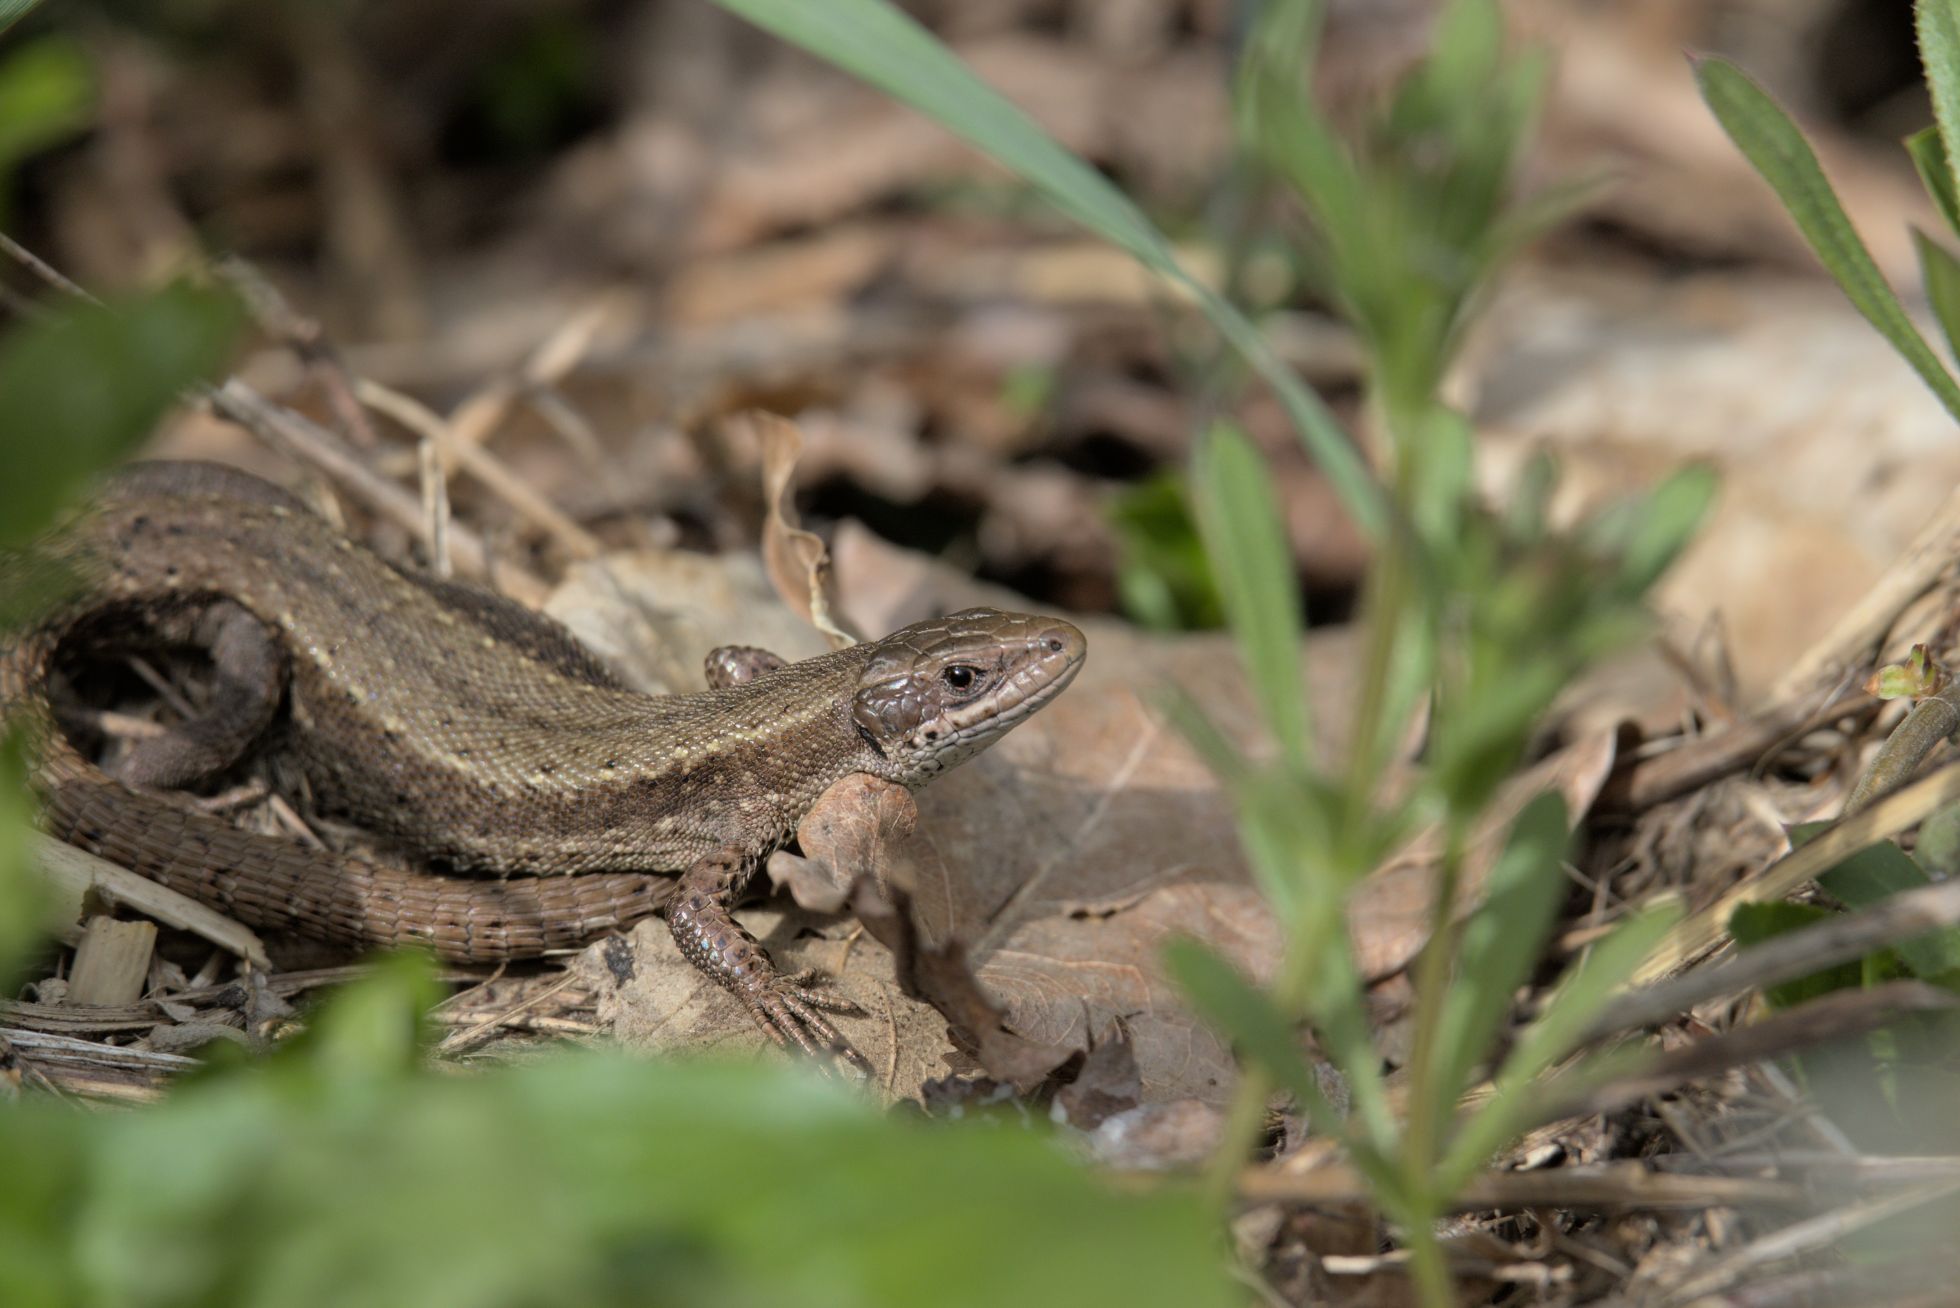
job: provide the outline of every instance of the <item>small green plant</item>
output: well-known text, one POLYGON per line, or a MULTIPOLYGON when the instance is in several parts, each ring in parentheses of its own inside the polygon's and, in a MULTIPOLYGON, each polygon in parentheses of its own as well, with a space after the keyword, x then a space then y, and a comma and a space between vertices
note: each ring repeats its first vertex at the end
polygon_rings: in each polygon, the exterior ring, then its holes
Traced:
POLYGON ((420 1033, 437 988, 426 960, 400 956, 333 998, 302 1037, 250 1066, 232 1066, 178 1088, 165 1103, 126 1114, 94 1115, 47 1097, 1 1107, 0 1302, 21 1308, 52 1304, 349 1306, 370 1304, 601 1305, 1140 1303, 1219 1306, 1234 1302, 1191 1187, 1120 1190, 1033 1133, 974 1122, 945 1127, 893 1117, 799 1067, 639 1061, 618 1053, 564 1054, 468 1078, 429 1070, 420 1033))
POLYGON ((1211 577, 1268 721, 1271 751, 1241 753, 1184 700, 1173 709, 1237 802, 1246 857, 1287 933, 1285 963, 1273 983, 1254 988, 1223 959, 1188 941, 1173 949, 1171 965, 1198 1006, 1235 1039, 1248 1065, 1214 1191, 1223 1203, 1274 1086, 1290 1090, 1319 1131, 1340 1136, 1409 1244, 1425 1301, 1449 1303, 1450 1284, 1431 1228, 1454 1192, 1548 1100, 1604 1072, 1596 1060, 1547 1080, 1590 1017, 1668 925, 1666 913, 1641 914, 1598 943, 1500 1057, 1495 1053, 1515 991, 1529 979, 1560 902, 1568 820, 1556 796, 1539 797, 1515 819, 1478 909, 1465 916, 1461 886, 1473 836, 1540 714, 1580 667, 1642 629, 1641 597, 1698 524, 1714 489, 1708 472, 1695 468, 1563 535, 1546 527, 1549 470, 1538 468, 1505 513, 1486 512, 1471 495, 1472 431, 1437 391, 1479 293, 1501 260, 1561 209, 1564 195, 1514 203, 1512 165, 1537 109, 1541 61, 1508 56, 1492 0, 1454 0, 1440 16, 1432 53, 1356 136, 1342 136, 1310 103, 1302 77, 1321 23, 1319 5, 1292 0, 1263 6, 1238 85, 1240 133, 1308 212, 1307 267, 1356 328, 1369 359, 1369 413, 1387 466, 1384 485, 1368 475, 1310 392, 1280 365, 1242 314, 1188 276, 1135 206, 979 82, 930 37, 880 0, 720 0, 727 7, 864 77, 940 121, 1019 173, 1068 213, 1182 287, 1258 376, 1273 386, 1378 555, 1364 605, 1369 650, 1350 751, 1331 765, 1318 762, 1302 686, 1300 593, 1263 459, 1230 422, 1218 422, 1200 441, 1190 483, 1211 577), (1346 935, 1349 894, 1367 873, 1425 829, 1441 838, 1431 940, 1417 967, 1419 999, 1405 1110, 1395 1111, 1346 935), (1418 714, 1428 711, 1428 767, 1391 800, 1390 770, 1418 714), (1300 1048, 1303 1024, 1343 1076, 1352 1111, 1336 1113, 1300 1048), (1459 1097, 1486 1073, 1496 1086, 1476 1110, 1458 1114, 1459 1097))
MULTIPOLYGON (((1604 1074, 1612 1064, 1597 1059, 1548 1075, 1569 1055, 1580 1030, 1669 925, 1666 912, 1640 914, 1596 945, 1498 1059, 1495 1053, 1515 991, 1529 980, 1561 900, 1568 819, 1556 795, 1539 796, 1517 816, 1476 909, 1467 913, 1462 887, 1469 848, 1541 714, 1581 667, 1643 629, 1642 596, 1692 532, 1713 493, 1708 473, 1693 469, 1561 536, 1545 525, 1552 471, 1537 467, 1503 514, 1482 509, 1471 492, 1471 429, 1437 392, 1478 293, 1505 257, 1554 210, 1555 200, 1518 207, 1511 200, 1513 161, 1533 119, 1542 71, 1535 56, 1507 56, 1495 4, 1462 0, 1444 7, 1429 56, 1353 136, 1340 136, 1311 103, 1303 82, 1320 16, 1314 3, 1271 4, 1252 38, 1240 84, 1241 127, 1309 215, 1309 267, 1358 330, 1369 363, 1368 404, 1389 462, 1390 516, 1363 606, 1368 652, 1348 756, 1327 764, 1315 758, 1299 670, 1301 613, 1264 467, 1243 435, 1221 423, 1201 445, 1195 482, 1206 542, 1231 623, 1279 749, 1266 762, 1235 752, 1187 706, 1178 712, 1236 795, 1246 853, 1289 934, 1282 974, 1262 992, 1193 943, 1177 948, 1173 965, 1202 1008, 1237 1037, 1255 1069, 1239 1093, 1236 1141, 1248 1143, 1271 1085, 1291 1090, 1318 1131, 1339 1135, 1409 1245, 1425 1301, 1449 1303, 1450 1287, 1431 1229, 1457 1190, 1556 1095, 1604 1074), (1419 831, 1434 831, 1440 851, 1428 943, 1415 967, 1417 1000, 1403 1111, 1395 1112, 1348 943, 1346 905, 1359 881, 1419 831), (1303 1019, 1344 1079, 1352 1111, 1337 1116, 1288 1035, 1303 1019), (1398 746, 1427 711, 1425 768, 1395 799, 1388 799, 1398 746), (1487 1074, 1494 1087, 1475 1109, 1458 1113, 1459 1099, 1487 1074)), ((1220 1187, 1239 1155, 1223 1152, 1220 1187)))

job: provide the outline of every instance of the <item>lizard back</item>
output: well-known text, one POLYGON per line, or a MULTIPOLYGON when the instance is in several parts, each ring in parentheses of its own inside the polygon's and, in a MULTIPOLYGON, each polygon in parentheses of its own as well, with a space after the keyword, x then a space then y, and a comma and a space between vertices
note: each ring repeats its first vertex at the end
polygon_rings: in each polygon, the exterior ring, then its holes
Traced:
POLYGON ((554 622, 492 595, 412 579, 338 533, 330 524, 271 486, 248 499, 229 484, 182 486, 169 464, 131 471, 64 534, 63 549, 89 586, 81 605, 137 621, 226 600, 251 613, 286 656, 293 748, 324 806, 458 867, 534 873, 677 869, 728 843, 777 843, 861 747, 848 722, 848 700, 866 656, 861 648, 795 664, 749 685, 676 696, 649 696, 617 685, 554 622))

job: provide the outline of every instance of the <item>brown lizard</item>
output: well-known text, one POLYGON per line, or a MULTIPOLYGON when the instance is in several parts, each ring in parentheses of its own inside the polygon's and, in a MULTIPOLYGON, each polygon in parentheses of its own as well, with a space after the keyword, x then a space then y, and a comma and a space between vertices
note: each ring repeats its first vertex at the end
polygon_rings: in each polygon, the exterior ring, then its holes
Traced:
POLYGON ((420 943, 457 962, 518 958, 582 944, 661 909, 688 960, 740 999, 771 1038, 813 1052, 848 1049, 823 1013, 851 1007, 780 972, 728 909, 827 787, 858 771, 913 788, 989 745, 1060 692, 1084 662, 1084 636, 1061 620, 976 608, 908 626, 880 640, 791 664, 760 650, 727 647, 709 658, 708 691, 659 697, 628 689, 554 621, 490 593, 401 571, 354 544, 283 489, 220 464, 158 463, 125 468, 44 550, 81 578, 81 592, 0 650, 0 708, 24 709, 43 742, 36 777, 50 833, 259 926, 354 944, 420 943), (48 685, 65 642, 203 643, 215 671, 210 712, 131 750, 111 777, 92 764, 51 722, 48 685), (272 726, 283 701, 294 754, 324 812, 345 814, 419 856, 501 878, 451 876, 393 868, 242 830, 165 791, 226 769, 272 726))

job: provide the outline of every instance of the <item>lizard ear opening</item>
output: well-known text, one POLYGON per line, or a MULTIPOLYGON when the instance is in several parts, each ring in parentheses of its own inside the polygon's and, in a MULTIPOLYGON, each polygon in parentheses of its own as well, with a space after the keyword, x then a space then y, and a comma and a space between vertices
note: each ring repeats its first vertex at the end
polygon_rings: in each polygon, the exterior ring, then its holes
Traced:
POLYGON ((860 734, 883 756, 886 742, 901 740, 921 721, 924 705, 908 678, 895 681, 862 686, 853 697, 852 718, 860 734))

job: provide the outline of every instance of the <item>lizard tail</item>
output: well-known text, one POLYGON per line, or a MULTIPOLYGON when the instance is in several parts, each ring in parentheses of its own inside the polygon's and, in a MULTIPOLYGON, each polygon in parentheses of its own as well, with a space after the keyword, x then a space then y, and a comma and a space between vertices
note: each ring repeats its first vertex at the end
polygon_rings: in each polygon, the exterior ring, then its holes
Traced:
POLYGON ((59 639, 59 628, 44 626, 0 640, 0 714, 24 725, 36 756, 33 779, 49 834, 228 914, 256 929, 291 932, 353 946, 423 946, 451 962, 486 962, 525 958, 578 947, 661 911, 672 892, 673 879, 658 875, 603 873, 490 880, 449 877, 391 867, 240 829, 171 795, 138 790, 107 775, 80 754, 53 722, 44 696, 45 670, 59 639))

